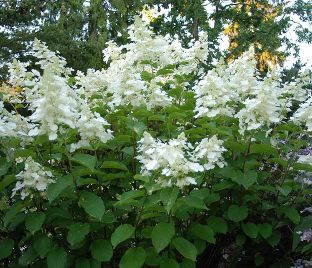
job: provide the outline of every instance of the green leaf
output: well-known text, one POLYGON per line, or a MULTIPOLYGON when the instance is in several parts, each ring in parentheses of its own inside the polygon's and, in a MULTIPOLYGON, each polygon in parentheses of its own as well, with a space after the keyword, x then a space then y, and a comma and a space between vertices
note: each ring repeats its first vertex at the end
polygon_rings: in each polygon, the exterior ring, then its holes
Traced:
POLYGON ((269 223, 266 223, 262 224, 258 224, 258 227, 260 235, 265 239, 269 238, 272 234, 272 225, 268 224, 269 223))
POLYGON ((256 254, 254 260, 257 267, 260 266, 264 263, 264 257, 260 254, 256 254))
POLYGON ((312 172, 312 165, 303 163, 294 163, 293 168, 293 170, 298 171, 298 170, 301 171, 307 171, 312 172))
POLYGON ((28 230, 33 234, 38 231, 39 231, 43 224, 45 220, 46 216, 43 212, 34 212, 32 213, 27 215, 25 221, 25 225, 27 229, 28 230))
POLYGON ((193 261, 196 261, 197 251, 196 247, 191 243, 187 240, 181 237, 177 237, 179 238, 175 238, 172 242, 174 246, 181 255, 193 261))
POLYGON ((273 247, 275 247, 279 243, 281 238, 281 234, 280 232, 276 230, 276 231, 273 232, 271 236, 267 239, 267 242, 273 247))
POLYGON ((256 224, 248 222, 249 223, 244 223, 242 224, 242 228, 245 234, 251 238, 255 239, 258 235, 258 228, 256 224))
POLYGON ((111 242, 114 248, 119 244, 124 241, 128 239, 133 236, 135 229, 132 225, 128 224, 123 224, 125 225, 121 225, 118 227, 116 229, 113 233, 111 237, 111 242))
POLYGON ((258 178, 257 172, 253 170, 249 170, 244 173, 238 170, 234 171, 233 169, 233 171, 230 175, 227 176, 233 180, 231 181, 233 181, 240 185, 244 186, 245 189, 247 189, 251 186, 257 181, 257 176, 258 178))
POLYGON ((177 261, 171 258, 163 258, 160 263, 160 264, 159 268, 180 268, 179 263, 178 265, 177 261))
POLYGON ((195 262, 188 259, 184 259, 182 263, 179 263, 180 268, 196 268, 196 264, 195 262))
POLYGON ((253 170, 248 170, 250 171, 245 172, 243 177, 243 181, 242 179, 241 184, 245 187, 243 188, 247 189, 251 186, 256 182, 257 182, 257 176, 258 178, 257 172, 253 170))
POLYGON ((75 268, 90 268, 90 263, 88 259, 84 258, 78 258, 77 260, 76 258, 75 264, 75 268))
POLYGON ((237 246, 241 246, 245 243, 246 239, 246 237, 242 234, 238 234, 236 237, 235 242, 237 246))
POLYGON ((213 245, 216 241, 215 237, 214 236, 214 232, 211 227, 210 227, 207 225, 198 224, 194 224, 192 228, 192 233, 199 238, 205 240, 209 243, 213 243, 213 245))
POLYGON ((72 245, 78 244, 79 243, 83 241, 85 237, 89 232, 90 231, 90 227, 89 224, 85 223, 80 223, 79 222, 71 224, 67 235, 67 241, 72 245))
POLYGON ((106 240, 96 240, 91 244, 90 248, 92 257, 97 260, 103 262, 109 262, 113 255, 113 250, 111 244, 106 240))
POLYGON ((2 191, 9 185, 15 182, 16 181, 16 177, 12 174, 4 176, 2 180, 0 182, 0 191, 2 191))
POLYGON ((145 195, 145 191, 141 190, 131 190, 133 191, 124 192, 120 197, 119 201, 114 204, 116 206, 122 206, 126 205, 133 204, 133 202, 137 202, 139 201, 133 199, 140 197, 141 197, 145 195))
POLYGON ((278 156, 278 152, 277 149, 268 144, 252 144, 250 147, 250 153, 253 154, 263 154, 268 156, 272 155, 277 157, 278 156))
POLYGON ((47 257, 46 256, 51 249, 52 249, 53 245, 52 241, 46 236, 42 236, 38 238, 33 242, 33 246, 36 251, 37 251, 41 258, 47 257))
POLYGON ((188 196, 183 199, 185 204, 190 207, 198 209, 201 209, 208 210, 208 209, 205 204, 204 201, 199 198, 195 196, 188 196))
POLYGON ((92 171, 94 171, 95 166, 97 161, 96 157, 92 155, 79 153, 76 153, 71 159, 72 161, 77 163, 88 168, 92 171))
POLYGON ((176 187, 172 187, 168 188, 169 187, 165 188, 160 192, 160 198, 163 203, 165 208, 167 212, 167 214, 169 214, 177 199, 179 192, 178 188, 176 187))
POLYGON ((7 174, 8 169, 10 168, 11 164, 5 157, 0 157, 0 176, 2 176, 6 174, 7 174))
POLYGON ((152 234, 152 243, 158 253, 169 245, 170 242, 175 233, 175 229, 173 225, 169 223, 160 222, 162 223, 158 223, 153 229, 152 234))
POLYGON ((21 217, 22 216, 23 218, 25 214, 21 212, 25 207, 25 204, 20 201, 17 201, 12 205, 6 213, 3 219, 4 226, 8 226, 9 224, 13 225, 16 224, 21 217))
POLYGON ((57 181, 54 183, 49 184, 47 188, 47 196, 50 203, 51 203, 67 188, 71 186, 73 186, 73 177, 68 175, 55 180, 57 181))
POLYGON ((121 162, 115 161, 104 161, 101 166, 101 168, 106 169, 115 169, 119 170, 128 171, 128 169, 126 165, 121 162))
POLYGON ((150 82, 154 77, 154 74, 150 73, 146 71, 142 71, 141 74, 141 76, 142 80, 150 82))
POLYGON ((90 268, 101 268, 101 262, 97 260, 93 259, 91 259, 90 262, 90 268))
POLYGON ((173 70, 172 69, 168 69, 167 66, 163 68, 158 70, 156 74, 157 76, 161 75, 165 75, 173 73, 173 70))
POLYGON ((128 249, 122 257, 120 263, 120 268, 139 268, 143 266, 145 261, 146 255, 145 250, 141 247, 135 247, 137 248, 132 248, 128 249))
POLYGON ((18 263, 23 266, 30 266, 35 260, 38 256, 37 252, 30 246, 23 252, 21 257, 19 258, 18 263))
POLYGON ((281 194, 286 197, 286 195, 287 197, 292 190, 292 187, 287 185, 283 185, 282 187, 278 186, 276 187, 281 194))
POLYGON ((67 255, 66 251, 62 248, 61 247, 57 247, 49 253, 47 257, 47 264, 48 268, 64 268, 66 267, 67 259, 67 255))
POLYGON ((285 215, 294 223, 297 224, 299 224, 300 220, 300 215, 297 210, 293 207, 289 207, 284 210, 285 215))
POLYGON ((229 219, 235 222, 239 222, 247 218, 248 214, 248 208, 245 206, 231 205, 228 210, 228 215, 229 219))
POLYGON ((0 260, 4 259, 11 255, 12 252, 14 247, 14 241, 11 239, 7 238, 7 239, 0 240, 0 260))
POLYGON ((214 216, 210 216, 207 222, 208 226, 212 228, 214 232, 219 233, 226 234, 228 227, 227 229, 227 224, 225 220, 223 218, 214 216))
POLYGON ((83 192, 80 192, 80 198, 79 202, 80 204, 89 215, 99 220, 101 220, 103 216, 105 211, 105 207, 102 199, 95 194, 90 192, 85 191, 81 191, 83 192))

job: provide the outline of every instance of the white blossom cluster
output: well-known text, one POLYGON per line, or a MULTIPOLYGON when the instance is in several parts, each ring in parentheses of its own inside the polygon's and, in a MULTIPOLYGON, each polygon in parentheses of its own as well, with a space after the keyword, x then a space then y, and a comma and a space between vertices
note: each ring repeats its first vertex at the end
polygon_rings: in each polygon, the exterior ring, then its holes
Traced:
POLYGON ((71 150, 75 150, 83 146, 89 146, 92 141, 98 141, 105 142, 113 137, 111 131, 106 129, 109 124, 106 120, 97 113, 92 112, 85 98, 85 94, 76 90, 76 88, 70 86, 68 82, 68 76, 71 71, 66 65, 66 61, 55 53, 48 50, 45 44, 41 43, 37 40, 34 41, 34 56, 38 58, 38 63, 43 73, 33 70, 29 73, 26 69, 27 65, 15 61, 11 66, 10 71, 12 79, 9 81, 15 85, 20 84, 25 88, 17 96, 29 105, 28 107, 32 113, 27 119, 20 116, 21 120, 29 123, 27 135, 32 136, 47 134, 50 140, 56 140, 59 134, 65 132, 67 128, 73 129, 77 130, 81 138, 77 143, 71 145, 71 150))
POLYGON ((218 139, 217 136, 214 136, 210 138, 206 138, 202 139, 199 143, 197 143, 193 151, 193 159, 200 162, 205 170, 209 170, 214 169, 216 165, 221 168, 223 168, 226 164, 222 155, 225 151, 228 151, 221 145, 223 145, 223 141, 218 139))
POLYGON ((17 181, 15 186, 12 191, 12 197, 16 195, 19 191, 20 193, 22 201, 28 196, 32 195, 34 191, 39 191, 44 195, 48 185, 49 184, 54 182, 53 176, 51 172, 46 170, 38 163, 33 160, 32 157, 28 157, 24 162, 25 166, 24 170, 20 172, 20 173, 16 175, 17 181))
POLYGON ((137 158, 142 164, 141 174, 146 175, 150 175, 154 174, 156 177, 156 182, 160 183, 163 186, 167 186, 176 185, 180 187, 192 184, 197 184, 193 174, 207 170, 213 169, 217 165, 222 168, 225 164, 223 160, 222 154, 225 150, 222 146, 222 141, 218 140, 215 136, 210 139, 205 138, 201 142, 197 144, 195 148, 187 140, 184 133, 180 134, 177 139, 171 139, 167 142, 164 142, 158 139, 154 139, 149 133, 145 132, 143 137, 139 142, 139 146, 138 150, 139 154, 137 158))
POLYGON ((0 101, 0 137, 17 137, 22 138, 29 139, 28 133, 34 126, 35 125, 29 123, 28 119, 20 115, 14 111, 10 113, 4 107, 4 105, 2 101, 0 101))
POLYGON ((122 105, 143 106, 150 110, 155 107, 162 107, 169 106, 173 100, 163 88, 166 83, 172 88, 178 85, 185 88, 188 84, 178 82, 174 75, 181 75, 195 72, 200 62, 205 62, 207 57, 207 44, 204 36, 198 41, 191 43, 189 48, 183 48, 181 43, 177 37, 171 38, 168 36, 155 36, 147 27, 138 16, 130 27, 128 32, 131 43, 120 47, 112 42, 108 42, 107 48, 103 51, 104 55, 104 61, 109 63, 109 67, 100 71, 90 70, 85 74, 79 73, 76 78, 78 87, 82 87, 87 96, 90 97, 94 94, 101 96, 112 110, 117 108, 122 105))
MULTIPOLYGON (((279 122, 285 118, 285 114, 290 110, 293 100, 303 101, 307 93, 302 87, 303 82, 299 80, 281 85, 281 76, 278 69, 273 69, 263 78, 259 77, 256 71, 256 63, 253 49, 250 49, 239 58, 226 66, 222 60, 216 67, 216 68, 208 72, 198 83, 194 88, 196 98, 195 117, 213 117, 221 115, 233 117, 239 119, 240 133, 242 134, 247 130, 253 130, 279 122)), ((310 130, 312 128, 311 109, 311 101, 307 100, 297 112, 292 119, 296 122, 305 123, 310 130)))
POLYGON ((291 119, 292 120, 296 123, 299 124, 301 123, 305 125, 306 126, 308 131, 312 131, 312 97, 310 96, 305 102, 301 103, 300 107, 299 108, 294 114, 291 119))

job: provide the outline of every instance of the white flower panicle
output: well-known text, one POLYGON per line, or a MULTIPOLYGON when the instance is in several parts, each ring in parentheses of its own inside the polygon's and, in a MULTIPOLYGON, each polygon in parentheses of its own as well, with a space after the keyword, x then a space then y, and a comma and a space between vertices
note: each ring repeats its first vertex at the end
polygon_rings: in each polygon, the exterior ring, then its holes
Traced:
POLYGON ((243 101, 245 107, 238 111, 235 116, 239 119, 240 132, 243 134, 245 130, 254 130, 259 128, 265 125, 270 126, 271 123, 277 123, 281 121, 282 117, 281 108, 281 104, 273 89, 268 88, 264 88, 258 91, 255 97, 250 97, 243 101))
MULTIPOLYGON (((304 81, 304 77, 293 82, 287 83, 282 86, 281 75, 279 68, 274 68, 263 78, 258 77, 256 69, 256 63, 252 47, 239 58, 230 63, 226 66, 222 60, 216 68, 208 72, 207 74, 195 87, 196 106, 194 110, 196 114, 195 117, 202 117, 229 116, 239 119, 240 134, 244 134, 245 130, 254 130, 265 126, 269 127, 271 124, 281 122, 284 118, 285 114, 290 110, 293 100, 303 100, 306 95, 306 90, 303 89, 304 81)), ((312 103, 308 101, 293 117, 294 121, 307 123, 308 128, 312 128, 311 112, 310 108, 312 103)))
POLYGON ((78 105, 75 95, 72 89, 68 86, 64 77, 58 76, 51 72, 45 71, 37 86, 37 98, 30 103, 30 109, 35 112, 29 118, 34 122, 40 124, 39 128, 30 132, 30 135, 48 134, 50 140, 55 140, 60 126, 64 125, 70 128, 75 128, 78 115, 77 111, 78 105))
POLYGON ((112 131, 108 129, 108 131, 104 128, 110 124, 102 117, 97 113, 92 113, 86 103, 81 103, 81 107, 82 107, 76 126, 80 134, 80 139, 77 144, 72 144, 70 149, 72 152, 76 150, 81 147, 90 146, 90 142, 95 141, 100 141, 104 143, 113 138, 112 131))
POLYGON ((223 141, 218 139, 217 136, 214 136, 210 138, 205 138, 203 139, 198 143, 193 151, 193 154, 194 160, 200 161, 205 170, 209 170, 214 169, 216 165, 220 167, 221 168, 223 168, 226 164, 222 155, 225 151, 228 151, 221 145, 223 145, 223 141))
POLYGON ((35 125, 30 123, 28 119, 18 114, 14 111, 10 113, 4 107, 4 105, 2 101, 0 101, 0 137, 15 137, 25 139, 29 139, 28 132, 35 127, 35 125))
POLYGON ((15 186, 12 191, 12 197, 16 195, 19 191, 23 201, 27 196, 31 196, 35 191, 39 191, 44 195, 48 185, 49 184, 54 182, 53 176, 51 172, 45 170, 40 164, 36 162, 29 156, 25 161, 25 167, 23 171, 16 175, 17 181, 18 180, 15 186))
POLYGON ((299 108, 294 114, 291 118, 292 121, 297 124, 304 124, 306 127, 308 131, 312 131, 312 97, 310 96, 305 102, 301 103, 299 108))
MULTIPOLYGON (((64 132, 68 128, 77 130, 81 139, 78 143, 72 145, 72 150, 85 146, 89 146, 92 141, 101 141, 103 143, 112 138, 111 130, 106 130, 108 122, 98 114, 92 112, 88 104, 88 98, 93 94, 89 90, 82 91, 81 88, 71 87, 68 82, 68 76, 72 70, 66 67, 66 61, 55 53, 50 51, 45 44, 36 39, 34 42, 34 51, 33 55, 39 59, 38 64, 42 70, 42 74, 37 71, 27 72, 26 68, 27 66, 16 61, 11 67, 11 74, 12 78, 10 82, 15 85, 21 84, 26 87, 20 95, 28 105, 29 110, 33 113, 27 118, 23 118, 18 115, 12 115, 9 117, 15 119, 6 124, 6 128, 3 128, 7 134, 1 133, 2 136, 13 136, 17 128, 15 120, 29 123, 27 135, 34 136, 45 134, 49 136, 49 140, 56 140, 59 134, 64 132), (11 130, 12 134, 8 134, 11 130)), ((84 81, 82 75, 77 84, 84 85, 90 85, 90 81, 84 81)), ((0 124, 4 124, 7 117, 2 116, 0 124)))
POLYGON ((141 173, 144 175, 156 175, 156 182, 160 183, 163 186, 169 186, 176 185, 180 187, 186 186, 192 184, 196 184, 196 181, 193 175, 198 172, 201 172, 212 169, 217 165, 222 168, 225 164, 223 160, 222 153, 226 150, 221 146, 223 141, 219 141, 215 136, 210 139, 205 139, 200 142, 194 150, 193 145, 187 141, 184 133, 180 134, 177 139, 172 139, 167 142, 164 142, 153 138, 149 133, 145 132, 143 137, 139 142, 138 152, 141 154, 137 158, 142 164, 142 168, 141 173))
POLYGON ((61 57, 54 52, 49 50, 45 43, 40 41, 37 39, 34 40, 33 51, 33 56, 40 60, 35 64, 39 65, 42 70, 46 69, 55 74, 59 75, 63 74, 68 75, 71 73, 72 69, 66 67, 66 60, 62 57, 61 57))
POLYGON ((171 38, 168 36, 155 36, 147 27, 138 16, 134 24, 129 27, 129 37, 132 42, 126 45, 119 47, 112 42, 108 42, 107 48, 103 50, 105 63, 110 61, 109 67, 100 71, 88 71, 86 75, 79 73, 77 79, 80 87, 83 87, 90 97, 93 93, 102 97, 111 109, 113 110, 123 105, 142 106, 146 106, 149 110, 155 107, 165 107, 170 105, 173 100, 163 88, 166 83, 173 87, 177 85, 182 86, 175 77, 176 74, 188 74, 196 71, 197 67, 200 62, 205 62, 207 58, 207 43, 204 36, 199 41, 193 42, 190 48, 183 48, 181 43, 177 37, 171 38))
POLYGON ((33 83, 29 81, 32 81, 34 77, 34 74, 30 72, 27 71, 27 67, 29 66, 29 63, 23 63, 15 59, 9 65, 9 78, 8 82, 13 86, 21 86, 19 87, 29 86, 33 84, 33 83))

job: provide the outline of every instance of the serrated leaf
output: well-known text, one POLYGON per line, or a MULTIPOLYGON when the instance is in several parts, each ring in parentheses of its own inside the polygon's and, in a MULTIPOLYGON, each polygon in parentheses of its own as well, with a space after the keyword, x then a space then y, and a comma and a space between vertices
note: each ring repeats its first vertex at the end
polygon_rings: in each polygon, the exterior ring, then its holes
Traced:
POLYGON ((272 225, 268 224, 269 223, 266 223, 262 224, 258 224, 258 229, 261 236, 265 239, 269 238, 272 234, 272 225))
POLYGON ((68 175, 57 179, 55 183, 52 183, 48 185, 47 190, 47 196, 50 203, 51 203, 67 188, 71 186, 73 186, 73 177, 68 175))
POLYGON ((223 218, 214 216, 210 216, 207 222, 208 226, 212 228, 214 232, 219 233, 226 234, 228 227, 227 229, 227 224, 225 220, 223 218))
POLYGON ((48 268, 64 268, 66 267, 67 259, 67 255, 66 251, 62 248, 61 247, 57 247, 54 249, 48 254, 47 259, 47 264, 48 268))
POLYGON ((38 256, 37 252, 32 248, 34 247, 28 247, 22 254, 19 259, 18 261, 19 265, 26 266, 30 266, 38 256))
POLYGON ((121 225, 118 227, 116 229, 113 233, 111 237, 111 244, 112 244, 114 248, 119 244, 124 241, 132 237, 134 233, 135 229, 132 225, 128 224, 123 224, 125 225, 121 225))
POLYGON ((141 247, 135 247, 137 248, 132 248, 128 249, 122 257, 120 263, 120 268, 139 268, 143 266, 145 261, 146 255, 145 250, 141 247))
POLYGON ((196 261, 197 251, 196 247, 190 242, 184 238, 180 237, 176 238, 172 241, 172 242, 174 246, 181 255, 193 261, 196 261))
POLYGON ((169 214, 177 199, 179 192, 179 191, 177 187, 167 187, 169 188, 164 188, 160 193, 160 198, 163 203, 165 208, 167 212, 167 214, 169 214))
POLYGON ((188 206, 193 208, 200 209, 208 210, 207 206, 205 205, 204 201, 199 198, 195 196, 188 196, 183 199, 185 204, 188 206))
POLYGON ((97 260, 103 262, 109 262, 113 255, 113 250, 111 244, 106 240, 96 240, 94 241, 93 241, 90 247, 92 257, 97 260))
POLYGON ((152 243, 158 253, 169 245, 170 242, 175 233, 175 229, 173 225, 169 223, 160 222, 162 223, 158 223, 153 229, 152 234, 152 243))
POLYGON ((114 204, 116 206, 121 206, 126 205, 133 204, 133 202, 137 203, 138 201, 134 199, 140 197, 141 197, 145 195, 145 191, 141 190, 134 190, 132 191, 124 192, 120 197, 119 201, 114 204))
POLYGON ((238 234, 236 237, 235 242, 237 246, 241 246, 245 243, 246 239, 246 237, 242 234, 238 234))
POLYGON ((251 238, 255 239, 258 235, 258 228, 256 224, 249 222, 248 223, 244 223, 242 224, 242 228, 245 234, 251 238))
POLYGON ((277 149, 268 144, 252 144, 250 147, 250 153, 253 154, 263 154, 268 156, 272 155, 274 156, 278 156, 278 152, 277 149))
POLYGON ((235 222, 239 222, 247 218, 248 214, 248 208, 245 206, 231 205, 228 210, 228 215, 229 219, 235 222))
POLYGON ((285 215, 294 223, 297 224, 299 224, 300 220, 300 215, 297 210, 293 207, 289 207, 284 210, 285 215))
POLYGON ((88 168, 92 171, 94 171, 95 166, 97 161, 95 156, 87 154, 77 153, 74 155, 73 155, 71 159, 72 161, 77 163, 88 168))
POLYGON ((0 176, 2 176, 6 174, 7 174, 8 169, 10 168, 11 164, 5 157, 0 157, 0 176))
POLYGON ((103 201, 100 197, 93 193, 85 191, 81 191, 83 192, 80 192, 80 196, 79 203, 89 215, 99 220, 101 220, 105 212, 105 207, 103 201))
POLYGON ((281 234, 280 232, 276 230, 276 231, 273 232, 271 236, 267 239, 267 242, 273 247, 275 247, 279 243, 281 238, 281 234))
POLYGON ((89 232, 90 231, 90 227, 89 224, 85 223, 80 223, 79 222, 71 224, 67 235, 67 241, 72 245, 78 244, 79 243, 83 241, 85 237, 89 232))
POLYGON ((0 184, 0 191, 2 191, 8 186, 16 181, 16 177, 12 174, 8 175, 7 175, 2 178, 4 179, 1 179, 0 184))
POLYGON ((245 189, 247 189, 254 184, 257 180, 258 175, 256 174, 258 173, 253 170, 249 170, 244 173, 241 173, 243 172, 237 170, 235 173, 232 173, 231 176, 227 176, 230 178, 235 182, 240 185, 244 186, 245 189))
POLYGON ((214 232, 212 228, 207 225, 198 224, 194 224, 191 230, 193 234, 199 238, 204 240, 208 242, 209 243, 213 243, 213 245, 216 241, 215 237, 214 236, 214 232))
POLYGON ((104 161, 101 166, 101 168, 106 169, 115 169, 119 170, 128 171, 128 169, 126 165, 121 162, 117 161, 104 161))
POLYGON ((152 73, 150 73, 146 71, 142 71, 141 74, 141 76, 142 80, 150 82, 154 77, 154 74, 152 73))
POLYGON ((159 268, 180 268, 180 267, 176 260, 175 260, 171 258, 162 258, 162 260, 161 260, 159 268))
POLYGON ((7 239, 0 240, 0 260, 4 259, 11 255, 12 252, 14 247, 14 241, 11 239, 7 238, 7 239))
POLYGON ((90 261, 88 259, 84 258, 78 258, 77 260, 76 258, 75 264, 75 268, 88 268, 92 267, 90 265, 90 261))
POLYGON ((27 215, 25 221, 25 225, 27 229, 28 230, 33 234, 38 231, 39 231, 45 220, 46 216, 43 212, 34 212, 32 213, 27 215))
POLYGON ((45 258, 48 253, 48 252, 52 250, 53 244, 51 240, 46 236, 42 236, 38 238, 33 242, 33 246, 36 251, 37 251, 41 258, 45 258))

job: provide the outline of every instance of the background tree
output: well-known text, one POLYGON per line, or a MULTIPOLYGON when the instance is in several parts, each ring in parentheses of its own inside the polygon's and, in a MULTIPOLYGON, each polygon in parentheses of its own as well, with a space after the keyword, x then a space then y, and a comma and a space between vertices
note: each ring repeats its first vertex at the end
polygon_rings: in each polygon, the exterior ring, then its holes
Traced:
POLYGON ((4 80, 7 73, 6 63, 10 62, 14 57, 24 60, 30 57, 28 52, 32 41, 37 38, 47 43, 51 50, 58 50, 62 56, 66 58, 70 67, 84 71, 90 68, 100 68, 104 66, 102 59, 102 51, 107 40, 113 40, 118 44, 125 44, 128 38, 126 29, 133 21, 133 17, 141 12, 143 8, 163 10, 168 9, 167 13, 153 18, 150 22, 151 26, 157 33, 173 35, 177 34, 183 42, 186 47, 192 39, 198 39, 200 32, 206 32, 209 36, 209 52, 208 68, 212 67, 214 60, 224 56, 229 60, 236 58, 253 43, 258 54, 259 68, 264 73, 268 67, 266 62, 281 63, 288 54, 293 53, 294 57, 298 57, 299 47, 282 35, 294 25, 300 41, 311 42, 311 34, 308 28, 312 21, 311 10, 311 4, 303 0, 298 0, 294 2, 259 0, 233 0, 229 1, 213 0, 170 0, 166 1, 156 0, 70 0, 66 1, 62 0, 41 1, 37 0, 1 0, 0 5, 0 79, 4 80), (220 43, 224 34, 228 36, 230 41, 229 49, 221 52, 220 43), (279 51, 283 44, 286 48, 284 52, 279 51))

